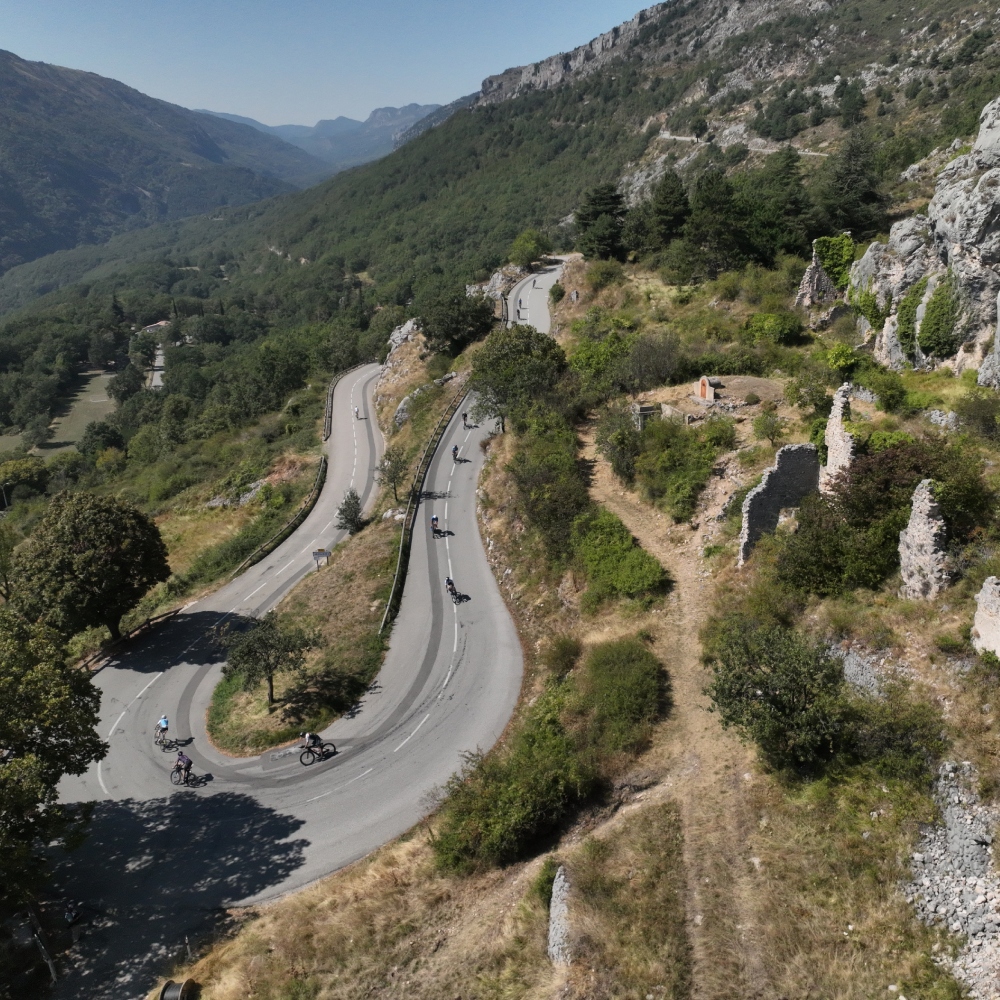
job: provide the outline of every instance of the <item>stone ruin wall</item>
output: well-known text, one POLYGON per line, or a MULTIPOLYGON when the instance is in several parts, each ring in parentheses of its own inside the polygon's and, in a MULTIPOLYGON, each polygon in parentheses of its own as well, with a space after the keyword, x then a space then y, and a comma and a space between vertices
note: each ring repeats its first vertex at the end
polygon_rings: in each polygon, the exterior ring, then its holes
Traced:
POLYGON ((900 534, 899 550, 902 581, 900 595, 906 598, 932 600, 950 583, 951 572, 946 552, 947 532, 945 522, 933 494, 931 479, 924 479, 914 491, 910 518, 907 526, 900 534))
POLYGON ((819 487, 821 491, 828 491, 833 481, 842 470, 849 468, 853 461, 855 444, 853 437, 844 427, 844 422, 851 418, 850 401, 853 386, 849 383, 844 383, 835 394, 832 408, 825 432, 825 443, 827 450, 827 464, 820 470, 819 487))
POLYGON ((803 498, 818 487, 820 469, 817 448, 811 444, 784 445, 777 453, 775 465, 766 471, 762 480, 745 498, 742 509, 743 520, 739 546, 739 566, 743 565, 761 536, 774 531, 778 525, 780 513, 783 509, 799 506, 803 498))

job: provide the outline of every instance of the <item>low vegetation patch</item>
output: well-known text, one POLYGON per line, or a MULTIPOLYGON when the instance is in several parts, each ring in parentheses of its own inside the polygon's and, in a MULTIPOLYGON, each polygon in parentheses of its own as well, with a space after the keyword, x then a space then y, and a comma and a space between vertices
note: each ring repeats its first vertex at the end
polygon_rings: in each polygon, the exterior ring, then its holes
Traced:
POLYGON ((488 755, 470 754, 462 771, 449 782, 434 847, 438 864, 445 870, 466 871, 511 863, 540 847, 546 837, 558 831, 581 805, 598 794, 603 784, 648 741, 651 726, 666 708, 668 698, 664 669, 639 639, 629 639, 596 645, 585 657, 582 666, 561 680, 554 680, 514 726, 506 742, 488 755))

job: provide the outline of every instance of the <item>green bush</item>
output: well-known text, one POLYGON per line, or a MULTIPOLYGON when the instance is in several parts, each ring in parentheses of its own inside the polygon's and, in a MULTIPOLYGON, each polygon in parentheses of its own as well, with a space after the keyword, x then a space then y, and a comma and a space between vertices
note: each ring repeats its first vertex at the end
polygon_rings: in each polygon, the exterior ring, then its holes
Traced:
POLYGON ((605 509, 597 509, 579 517, 573 526, 573 551, 585 569, 588 581, 588 597, 592 603, 608 597, 637 598, 661 591, 669 584, 669 576, 657 560, 640 547, 622 522, 611 512, 605 509))
POLYGON ((668 421, 651 421, 641 434, 642 449, 635 461, 636 479, 647 498, 662 505, 676 521, 688 520, 693 514, 700 494, 711 473, 713 463, 720 452, 735 446, 735 428, 731 421, 724 419, 711 419, 695 428, 668 421))
POLYGON ((549 293, 549 297, 553 305, 555 305, 562 301, 566 294, 565 288, 561 283, 557 281, 550 288, 549 293))
POLYGON ((910 358, 914 356, 916 345, 916 313, 922 299, 928 283, 928 278, 924 277, 917 282, 905 293, 899 304, 897 311, 897 337, 904 351, 910 358))
POLYGON ((606 410, 597 423, 595 439, 598 450, 610 464, 615 475, 625 483, 632 483, 635 477, 635 462, 642 450, 642 437, 636 428, 630 412, 622 408, 606 410))
POLYGON ((854 380, 861 386, 870 390, 876 395, 876 405, 878 409, 887 412, 896 412, 906 407, 907 399, 907 392, 901 376, 896 372, 870 364, 860 369, 854 380))
POLYGON ((615 260, 595 260, 588 268, 586 276, 587 283, 594 293, 616 284, 622 284, 625 280, 625 273, 621 263, 615 260))
POLYGON ((919 346, 924 353, 932 357, 945 358, 954 354, 957 348, 957 341, 955 327, 959 312, 959 306, 954 290, 952 278, 950 274, 936 286, 927 304, 923 321, 918 334, 919 346))
POLYGON ((843 664, 831 657, 820 644, 811 642, 792 629, 775 626, 759 626, 749 618, 733 615, 721 622, 714 647, 713 677, 707 692, 725 727, 733 727, 757 745, 766 761, 776 768, 814 769, 830 759, 841 742, 846 715, 841 697, 843 682, 843 664))
POLYGON ((750 341, 755 345, 765 342, 773 343, 782 345, 792 343, 802 333, 802 324, 799 318, 794 313, 786 312, 784 313, 761 313, 753 314, 747 321, 744 328, 750 341))
POLYGON ((887 302, 885 308, 879 306, 876 294, 868 290, 854 292, 851 296, 851 302, 855 307, 868 321, 875 332, 881 330, 891 309, 891 300, 887 302))
POLYGON ((839 290, 847 288, 851 266, 854 260, 855 252, 855 245, 850 235, 845 233, 837 236, 820 237, 815 241, 814 246, 817 255, 824 270, 839 290))
MULTIPOLYGON (((546 837, 563 825, 573 811, 620 770, 623 757, 639 752, 647 743, 652 725, 669 704, 667 682, 660 663, 636 637, 596 645, 587 656, 577 679, 574 675, 549 686, 513 727, 509 738, 488 755, 468 754, 462 771, 448 782, 439 831, 432 846, 439 866, 447 870, 468 871, 512 863, 528 854, 546 837)), ((541 897, 550 894, 555 865, 547 865, 535 886, 541 897)))
POLYGON ((586 718, 585 736, 588 745, 600 761, 612 754, 639 752, 647 743, 652 725, 667 706, 661 665, 649 649, 636 637, 599 644, 585 658, 578 684, 579 698, 574 708, 576 713, 586 718))
POLYGON ((987 440, 996 440, 1000 435, 1000 395, 986 387, 975 387, 955 403, 955 411, 963 424, 987 440))

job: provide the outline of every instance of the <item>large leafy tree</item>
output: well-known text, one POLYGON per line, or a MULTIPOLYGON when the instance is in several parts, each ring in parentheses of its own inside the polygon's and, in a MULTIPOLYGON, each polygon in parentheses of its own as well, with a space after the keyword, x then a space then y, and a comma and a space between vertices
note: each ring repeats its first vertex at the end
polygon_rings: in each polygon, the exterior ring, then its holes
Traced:
POLYGON ((0 765, 0 892, 9 904, 19 905, 30 899, 44 876, 43 846, 58 840, 70 843, 86 815, 58 804, 57 785, 65 774, 80 774, 107 753, 107 745, 95 734, 101 695, 86 672, 67 666, 56 633, 42 626, 28 624, 8 607, 0 609, 0 765))
POLYGON ((421 314, 420 323, 429 346, 435 351, 456 356, 468 344, 486 335, 492 326, 494 315, 493 302, 482 297, 470 297, 461 292, 437 297, 421 314))
POLYGON ((531 401, 551 390, 565 371, 567 364, 563 350, 552 338, 528 325, 517 325, 511 328, 495 330, 474 357, 472 384, 478 396, 472 410, 476 419, 491 418, 500 420, 501 430, 506 430, 506 420, 515 408, 528 406, 531 401))
POLYGON ((508 256, 511 263, 524 268, 530 267, 533 263, 552 251, 552 244, 546 235, 535 229, 527 229, 518 235, 513 242, 508 252, 508 256))
POLYGON ((14 604, 31 621, 43 621, 66 637, 90 627, 105 625, 115 640, 120 636, 119 620, 152 586, 167 579, 170 573, 165 545, 155 524, 133 505, 115 497, 101 497, 87 492, 56 494, 28 542, 14 554, 14 604))
POLYGON ((298 671, 303 665, 306 651, 315 646, 319 640, 315 634, 292 624, 272 610, 262 618, 251 623, 247 630, 226 632, 221 638, 229 658, 223 672, 227 676, 239 676, 246 691, 266 682, 269 707, 274 704, 274 678, 277 673, 298 671))

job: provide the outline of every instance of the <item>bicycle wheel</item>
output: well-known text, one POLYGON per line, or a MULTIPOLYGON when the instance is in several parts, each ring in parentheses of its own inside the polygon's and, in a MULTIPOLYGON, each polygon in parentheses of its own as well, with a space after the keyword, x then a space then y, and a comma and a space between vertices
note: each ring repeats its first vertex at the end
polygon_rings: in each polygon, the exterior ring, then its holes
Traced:
POLYGON ((328 752, 332 756, 337 754, 336 746, 333 743, 327 742, 322 745, 322 750, 325 756, 328 752))
POLYGON ((300 754, 300 760, 301 764, 308 766, 314 763, 318 757, 316 753, 312 748, 306 749, 300 754))
POLYGON ((179 785, 183 782, 183 774, 181 770, 177 768, 173 768, 170 773, 170 779, 172 784, 179 785))

